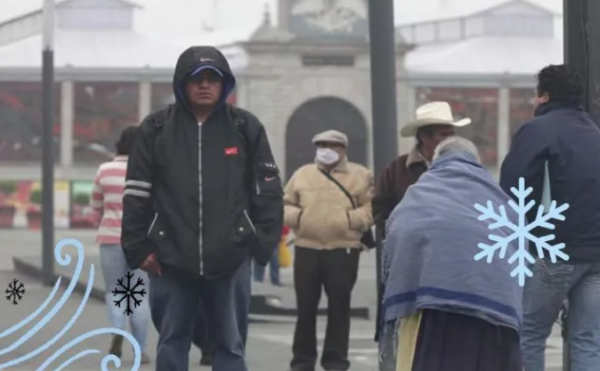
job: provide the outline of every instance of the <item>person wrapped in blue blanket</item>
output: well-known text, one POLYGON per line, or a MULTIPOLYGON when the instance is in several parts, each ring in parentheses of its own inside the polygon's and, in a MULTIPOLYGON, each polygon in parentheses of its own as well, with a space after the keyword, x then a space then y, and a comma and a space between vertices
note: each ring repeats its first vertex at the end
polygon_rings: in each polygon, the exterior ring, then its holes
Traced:
POLYGON ((399 321, 396 371, 522 371, 520 336, 522 316, 522 289, 517 279, 509 275, 515 266, 507 261, 518 249, 518 241, 506 244, 504 260, 496 255, 489 265, 485 259, 477 261, 473 258, 479 251, 478 243, 494 244, 487 237, 491 234, 507 238, 513 231, 503 227, 489 231, 492 220, 478 221, 480 212, 473 206, 477 203, 485 206, 490 200, 496 207, 504 205, 509 219, 516 224, 519 217, 508 207, 509 197, 480 163, 478 151, 472 142, 460 137, 450 137, 438 145, 431 167, 406 193, 400 204, 396 206, 387 223, 387 238, 383 249, 387 264, 383 308, 385 322, 399 321))

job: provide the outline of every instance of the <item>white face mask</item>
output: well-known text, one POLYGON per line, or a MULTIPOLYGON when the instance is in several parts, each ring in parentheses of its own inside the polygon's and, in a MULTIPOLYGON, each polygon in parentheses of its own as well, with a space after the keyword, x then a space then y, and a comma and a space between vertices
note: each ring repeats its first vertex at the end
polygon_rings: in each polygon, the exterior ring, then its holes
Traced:
POLYGON ((339 159, 340 158, 339 154, 335 151, 329 148, 318 148, 316 154, 316 160, 320 163, 327 166, 336 163, 339 159))

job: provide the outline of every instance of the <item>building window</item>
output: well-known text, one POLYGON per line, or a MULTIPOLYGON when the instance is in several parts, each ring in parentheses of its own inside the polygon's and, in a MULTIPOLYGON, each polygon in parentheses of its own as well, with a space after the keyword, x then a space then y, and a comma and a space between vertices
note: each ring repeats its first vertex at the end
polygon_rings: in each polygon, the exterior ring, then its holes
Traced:
POLYGON ((487 89, 475 88, 419 88, 417 91, 417 98, 418 106, 433 101, 447 101, 451 106, 455 119, 459 119, 467 117, 471 118, 472 122, 470 125, 457 129, 457 134, 473 141, 478 147, 483 164, 489 168, 497 168, 497 134, 498 112, 498 89, 494 88, 487 89))
POLYGON ((535 92, 533 88, 514 88, 510 90, 510 136, 512 137, 522 124, 530 120, 534 117, 534 101, 535 92))
POLYGON ((131 83, 83 82, 75 84, 74 133, 74 159, 76 163, 96 165, 111 159, 114 155, 114 146, 124 128, 128 126, 138 124, 139 83, 131 83))
MULTIPOLYGON (((40 164, 42 151, 42 87, 40 82, 0 82, 0 163, 31 163, 40 164)), ((55 104, 53 129, 54 135, 55 162, 58 162, 60 131, 60 84, 55 84, 55 104)))

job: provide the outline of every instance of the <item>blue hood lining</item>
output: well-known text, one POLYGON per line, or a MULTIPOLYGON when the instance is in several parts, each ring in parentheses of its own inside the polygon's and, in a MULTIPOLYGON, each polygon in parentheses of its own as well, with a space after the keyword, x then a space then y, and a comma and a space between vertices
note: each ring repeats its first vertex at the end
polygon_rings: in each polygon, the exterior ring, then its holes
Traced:
MULTIPOLYGON (((214 68, 215 68, 221 72, 223 76, 222 85, 222 92, 221 96, 218 101, 217 105, 224 104, 229 96, 235 88, 235 79, 232 75, 225 71, 213 65, 209 65, 214 68)), ((181 101, 188 108, 188 103, 185 94, 185 86, 187 82, 191 76, 191 74, 204 64, 199 64, 195 66, 181 82, 177 88, 177 100, 181 101)))

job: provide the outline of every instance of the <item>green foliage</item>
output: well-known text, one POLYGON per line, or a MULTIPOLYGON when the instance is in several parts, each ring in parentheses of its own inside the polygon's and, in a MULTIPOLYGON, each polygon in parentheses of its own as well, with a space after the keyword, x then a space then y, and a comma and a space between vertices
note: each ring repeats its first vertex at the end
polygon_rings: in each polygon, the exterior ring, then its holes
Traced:
POLYGON ((91 199, 90 195, 83 193, 76 193, 73 198, 73 202, 78 205, 85 206, 86 206, 90 205, 90 201, 91 199))
POLYGON ((14 193, 17 189, 17 185, 15 181, 0 181, 0 191, 5 194, 8 195, 14 193))
POLYGON ((42 205, 42 191, 41 189, 37 189, 32 191, 31 192, 29 198, 30 202, 34 204, 41 205, 42 205))

